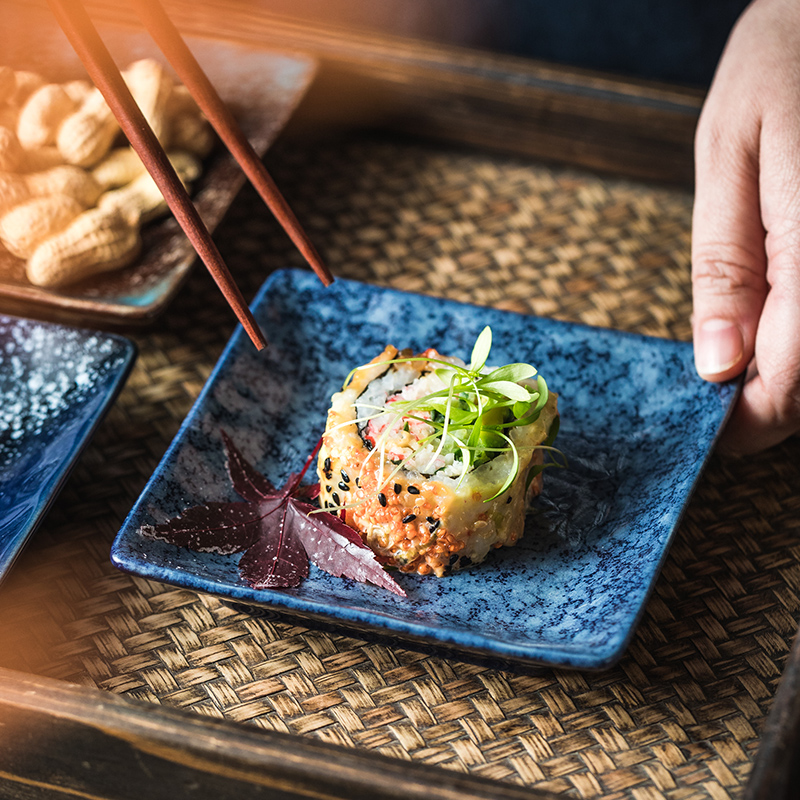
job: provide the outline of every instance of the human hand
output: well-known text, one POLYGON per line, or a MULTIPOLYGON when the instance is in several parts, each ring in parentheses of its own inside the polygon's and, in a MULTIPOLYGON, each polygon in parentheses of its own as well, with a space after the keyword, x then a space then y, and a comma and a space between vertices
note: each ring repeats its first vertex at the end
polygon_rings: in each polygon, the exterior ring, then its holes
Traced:
POLYGON ((721 443, 726 450, 745 453, 766 449, 800 430, 800 4, 795 0, 755 0, 742 15, 729 40, 701 114, 696 137, 696 189, 693 222, 692 267, 694 306, 693 326, 696 370, 709 381, 725 381, 748 369, 744 388, 721 443))

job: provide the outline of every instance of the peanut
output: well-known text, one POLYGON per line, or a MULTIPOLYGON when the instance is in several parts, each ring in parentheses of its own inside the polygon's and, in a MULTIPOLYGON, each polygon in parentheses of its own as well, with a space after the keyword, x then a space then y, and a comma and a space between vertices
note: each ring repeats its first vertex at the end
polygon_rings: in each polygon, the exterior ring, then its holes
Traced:
POLYGON ((122 147, 111 150, 92 170, 92 175, 103 190, 119 187, 129 183, 145 171, 144 165, 136 152, 130 147, 122 147))
POLYGON ((82 213, 64 230, 41 243, 32 254, 27 265, 27 277, 34 284, 40 286, 58 286, 74 282, 94 274, 119 268, 132 262, 140 252, 141 242, 137 227, 129 225, 118 213, 95 208, 82 213))
POLYGON ((45 84, 44 79, 37 73, 23 70, 15 71, 15 85, 13 94, 8 98, 8 102, 12 105, 18 107, 22 106, 29 96, 35 91, 45 84))
POLYGON ((24 179, 19 176, 12 174, 0 173, 0 213, 4 213, 20 203, 24 202, 30 198, 30 192, 24 179))
POLYGON ((167 102, 167 113, 172 117, 187 114, 199 115, 201 112, 196 102, 189 91, 187 87, 181 84, 178 84, 173 86, 167 102))
MULTIPOLYGON (((134 150, 126 146, 110 151, 120 129, 101 92, 83 80, 49 84, 38 74, 0 67, 0 241, 11 253, 27 260, 27 278, 38 286, 61 286, 132 262, 141 250, 140 225, 167 210, 166 202, 134 150)), ((133 63, 122 73, 132 94, 159 140, 168 148, 172 165, 185 185, 196 179, 201 170, 197 155, 206 155, 214 144, 213 132, 186 88, 177 84, 156 61, 145 59, 133 63)))
POLYGON ((37 197, 14 207, 0 218, 0 239, 11 253, 21 258, 28 258, 39 244, 49 237, 61 231, 83 211, 83 206, 75 199, 66 195, 54 194, 44 197, 37 197))
POLYGON ((165 136, 167 132, 168 118, 167 109, 169 99, 172 93, 173 83, 160 64, 152 59, 142 59, 131 64, 122 74, 136 102, 159 141, 165 141, 165 136))
POLYGON ((55 166, 64 164, 64 159, 57 147, 50 145, 35 149, 23 151, 23 158, 18 166, 18 170, 24 172, 40 172, 51 168, 55 166))
POLYGON ((185 185, 190 184, 199 178, 202 171, 202 166, 199 160, 193 153, 178 150, 174 150, 167 153, 169 159, 179 178, 185 185))
POLYGON ((108 151, 119 129, 117 122, 99 90, 93 89, 78 110, 66 117, 57 133, 56 144, 65 161, 79 166, 90 167, 102 159, 108 151))
POLYGON ((215 140, 214 132, 207 120, 201 114, 183 113, 172 118, 170 126, 169 147, 174 149, 187 151, 201 158, 205 158, 210 152, 213 147, 215 140))
POLYGON ((59 165, 43 171, 31 173, 25 176, 26 183, 32 196, 66 195, 75 199, 79 204, 85 208, 95 205, 102 192, 102 188, 91 174, 79 167, 72 165, 59 165))
POLYGON ((16 136, 13 131, 5 127, 0 126, 0 170, 5 171, 15 171, 24 157, 24 153, 16 136))
POLYGON ((74 80, 63 84, 64 91, 68 94, 73 101, 76 107, 80 105, 87 99, 93 88, 92 84, 84 80, 74 80))
POLYGON ((74 110, 75 104, 73 100, 60 84, 47 84, 32 93, 20 110, 17 126, 17 136, 22 146, 27 149, 34 149, 54 143, 58 129, 66 116, 74 110))
MULTIPOLYGON (((98 208, 118 211, 129 224, 136 225, 150 221, 167 210, 167 205, 157 185, 149 173, 145 172, 121 188, 103 193, 98 202, 98 208)), ((178 176, 184 184, 196 179, 200 172, 200 164, 191 154, 176 152, 168 154, 171 162, 178 176)))

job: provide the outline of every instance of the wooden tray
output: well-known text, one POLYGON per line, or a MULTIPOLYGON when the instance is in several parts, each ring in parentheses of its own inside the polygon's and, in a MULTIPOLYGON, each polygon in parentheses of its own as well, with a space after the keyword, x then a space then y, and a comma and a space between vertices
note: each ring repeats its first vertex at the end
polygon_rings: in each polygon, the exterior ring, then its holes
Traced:
MULTIPOLYGON (((109 544, 216 362, 233 324, 206 274, 194 272, 175 301, 174 312, 137 336, 141 357, 133 375, 44 526, 0 590, 0 794, 11 797, 180 797, 189 794, 297 798, 609 798, 615 800, 793 797, 791 762, 797 740, 799 647, 791 644, 800 616, 798 530, 798 440, 744 462, 716 457, 697 490, 636 637, 620 666, 595 676, 560 670, 517 672, 361 640, 272 617, 256 617, 209 598, 116 573, 107 561, 109 544)), ((175 20, 192 33, 215 32, 242 42, 295 45, 322 61, 322 91, 313 90, 290 129, 296 134, 267 155, 268 166, 337 275, 486 305, 688 340, 691 305, 688 269, 692 193, 647 182, 546 165, 529 157, 534 132, 550 130, 552 148, 536 157, 557 158, 558 141, 577 162, 637 176, 645 166, 662 179, 691 173, 691 93, 548 68, 552 83, 529 85, 546 67, 479 54, 305 28, 263 16, 246 3, 220 5, 171 3, 175 20), (392 135, 321 136, 337 83, 331 76, 402 101, 426 134, 436 133, 439 145, 394 138, 397 128, 361 95, 349 103, 360 123, 388 125, 392 135), (604 86, 604 130, 637 126, 659 114, 674 144, 632 135, 634 158, 609 136, 603 149, 581 140, 582 81, 604 86), (536 116, 537 96, 545 105, 561 96, 574 124, 556 131, 559 114, 536 116), (453 90, 460 123, 449 127, 438 101, 453 90), (491 155, 486 148, 509 150, 523 142, 524 155, 491 155)), ((250 297, 271 270, 301 264, 286 237, 246 187, 216 233, 221 249, 250 297)), ((110 3, 94 3, 108 18, 126 22, 126 10, 110 3)), ((599 123, 597 108, 586 110, 587 128, 599 123)))

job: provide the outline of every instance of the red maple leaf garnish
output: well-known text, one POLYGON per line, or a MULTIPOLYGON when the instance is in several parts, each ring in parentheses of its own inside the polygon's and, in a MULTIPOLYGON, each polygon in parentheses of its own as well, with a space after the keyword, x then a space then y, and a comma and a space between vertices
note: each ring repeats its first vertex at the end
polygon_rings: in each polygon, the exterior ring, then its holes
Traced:
POLYGON ((319 444, 300 473, 290 475, 285 486, 279 490, 247 461, 226 433, 221 431, 227 457, 227 470, 234 489, 245 502, 218 502, 190 507, 173 519, 158 525, 145 525, 139 530, 144 536, 196 551, 224 554, 243 553, 239 563, 241 578, 255 589, 295 587, 309 574, 309 559, 318 567, 332 575, 372 583, 405 598, 405 593, 381 565, 357 532, 332 513, 320 510, 308 502, 319 495, 319 485, 301 485, 302 478, 315 457, 319 444))

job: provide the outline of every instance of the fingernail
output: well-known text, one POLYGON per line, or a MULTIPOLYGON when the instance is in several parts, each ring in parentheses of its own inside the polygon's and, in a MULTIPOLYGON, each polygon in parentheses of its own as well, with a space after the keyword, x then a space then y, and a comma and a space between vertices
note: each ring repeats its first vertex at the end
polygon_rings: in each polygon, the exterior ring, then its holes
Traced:
POLYGON ((696 369, 702 375, 714 375, 724 372, 732 367, 741 360, 743 353, 743 338, 740 330, 732 321, 720 319, 710 319, 701 323, 695 334, 694 348, 696 369))

